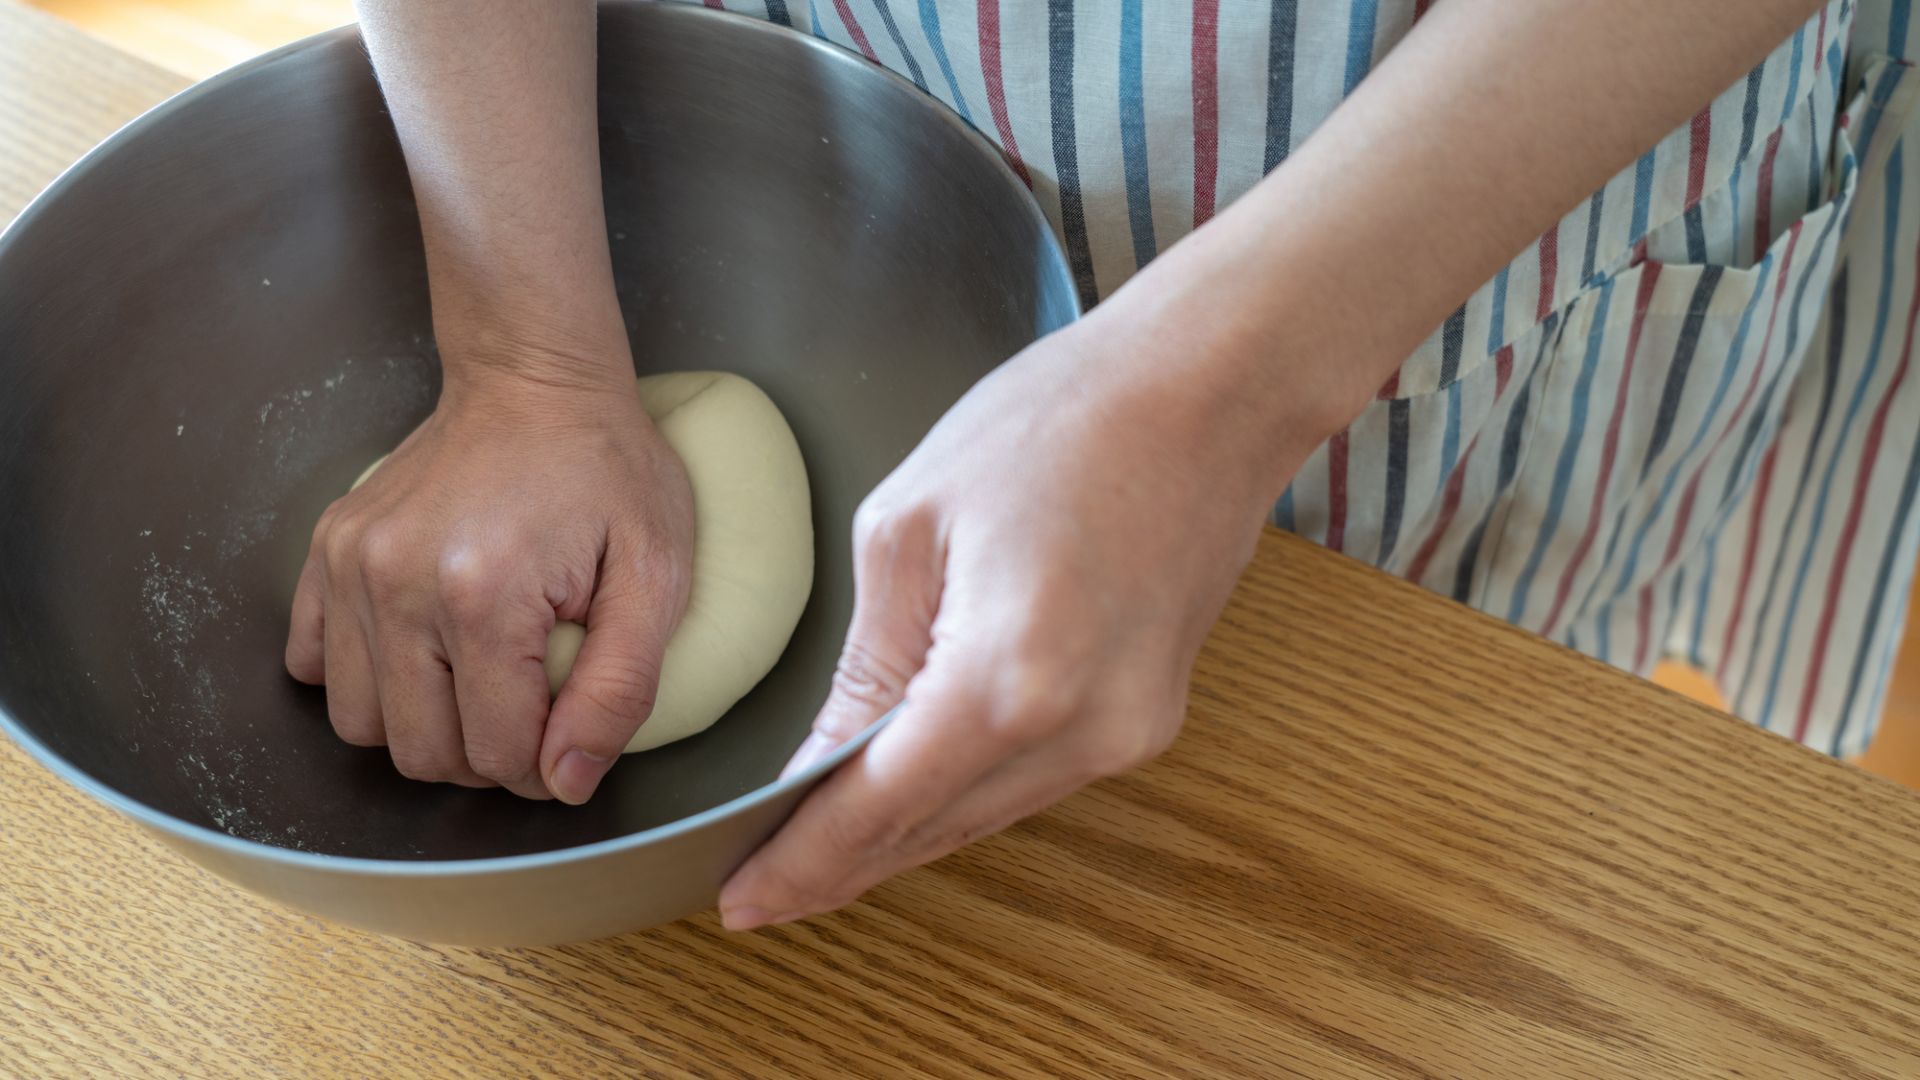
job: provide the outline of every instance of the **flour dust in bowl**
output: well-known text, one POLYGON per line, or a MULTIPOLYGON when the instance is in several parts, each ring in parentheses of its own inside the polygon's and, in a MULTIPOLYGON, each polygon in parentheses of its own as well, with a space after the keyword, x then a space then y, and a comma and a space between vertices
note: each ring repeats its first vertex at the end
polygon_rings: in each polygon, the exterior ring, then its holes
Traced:
POLYGON ((590 938, 677 918, 710 905, 721 879, 837 760, 776 782, 824 695, 852 602, 847 530, 855 506, 954 401, 999 362, 1077 314, 1072 280, 1042 213, 987 141, 910 84, 835 48, 782 28, 685 5, 603 4, 600 90, 604 184, 618 285, 640 369, 737 372, 762 388, 788 420, 806 463, 818 549, 810 598, 786 652, 762 682, 707 732, 623 761, 585 808, 403 780, 381 750, 352 748, 332 736, 321 691, 293 683, 280 664, 291 589, 320 510, 429 412, 438 390, 418 226, 403 163, 363 49, 351 28, 300 42, 200 85, 143 116, 73 168, 0 236, 0 541, 0 726, 48 767, 218 873, 287 903, 370 928, 431 940, 505 945, 590 938))

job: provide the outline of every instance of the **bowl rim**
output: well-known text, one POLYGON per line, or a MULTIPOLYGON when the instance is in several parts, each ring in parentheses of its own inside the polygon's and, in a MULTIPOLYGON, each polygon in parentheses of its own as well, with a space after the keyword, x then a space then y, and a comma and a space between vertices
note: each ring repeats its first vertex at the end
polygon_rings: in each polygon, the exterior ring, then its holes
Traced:
MULTIPOLYGON (((51 748, 0 705, 0 731, 56 776, 137 823, 202 848, 308 870, 398 877, 452 877, 466 874, 514 872, 594 859, 688 834, 795 791, 805 791, 860 750, 899 713, 904 703, 887 711, 859 734, 798 773, 785 775, 706 810, 650 828, 590 843, 514 855, 438 860, 386 859, 305 851, 241 837, 187 820, 134 798, 85 771, 51 748)), ((643 7, 669 18, 703 19, 730 24, 739 32, 773 34, 809 49, 824 60, 877 75, 902 90, 932 118, 974 145, 992 164, 998 176, 1016 195, 1044 241, 1042 254, 1071 286, 1074 277, 1060 241, 1033 192, 1011 167, 1000 148, 940 100, 892 70, 813 34, 757 17, 689 4, 660 4, 637 0, 599 0, 600 7, 643 7)), ((178 91, 125 123, 63 170, 0 230, 0 259, 41 214, 45 205, 109 159, 122 145, 158 119, 193 106, 201 97, 218 92, 224 84, 299 54, 361 37, 358 22, 308 36, 247 60, 178 91)), ((1077 288, 1068 288, 1069 323, 1084 313, 1077 288)))

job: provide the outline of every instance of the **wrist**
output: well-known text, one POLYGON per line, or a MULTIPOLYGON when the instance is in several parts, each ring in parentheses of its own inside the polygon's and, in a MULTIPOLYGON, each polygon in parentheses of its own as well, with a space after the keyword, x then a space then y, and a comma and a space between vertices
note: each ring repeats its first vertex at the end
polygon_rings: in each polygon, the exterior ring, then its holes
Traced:
POLYGON ((1270 507, 1314 450, 1345 427, 1371 399, 1379 384, 1334 328, 1329 313, 1314 312, 1263 267, 1241 268, 1194 243, 1198 235, 1167 253, 1083 321, 1084 328, 1111 343, 1103 353, 1130 358, 1155 399, 1183 418, 1175 421, 1193 432, 1216 476, 1236 479, 1257 506, 1270 507))

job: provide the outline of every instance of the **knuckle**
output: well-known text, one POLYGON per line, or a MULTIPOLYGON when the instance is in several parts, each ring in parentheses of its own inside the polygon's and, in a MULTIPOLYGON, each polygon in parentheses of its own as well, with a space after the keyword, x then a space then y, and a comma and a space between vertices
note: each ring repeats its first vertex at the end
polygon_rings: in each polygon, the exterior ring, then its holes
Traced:
POLYGON ((497 741, 468 739, 466 751, 467 763, 473 772, 482 778, 506 785, 516 784, 534 775, 537 770, 536 751, 525 751, 497 741))
POLYGON ((443 606, 456 622, 464 624, 484 621, 490 613, 499 594, 499 580, 491 559, 470 549, 460 548, 449 552, 441 561, 438 576, 439 589, 443 606))
POLYGON ((385 744, 385 739, 382 726, 368 718, 341 715, 336 711, 330 711, 330 719, 335 734, 344 742, 357 747, 377 747, 385 744))
POLYGON ((1102 778, 1114 776, 1139 766, 1157 757, 1171 745, 1179 730, 1177 722, 1168 723, 1131 720, 1105 726, 1088 739, 1083 748, 1083 767, 1090 778, 1102 778))
POLYGON ((450 780, 459 774, 459 769, 450 761, 426 748, 416 746, 410 743, 397 743, 389 746, 389 752, 396 770, 406 778, 418 781, 434 782, 450 780))
POLYGON ((654 705, 654 679, 635 662, 626 671, 609 673, 603 668, 597 673, 582 672, 577 669, 566 686, 607 724, 632 726, 641 723, 650 715, 654 705))
POLYGON ((404 579, 405 546, 404 539, 394 527, 386 525, 373 525, 360 532, 354 549, 363 579, 372 592, 389 594, 401 587, 404 579))
POLYGON ((1007 665, 995 691, 988 721, 995 734, 1017 743, 1035 742, 1059 733, 1082 712, 1080 691, 1063 671, 1054 665, 1042 662, 1014 662, 1007 665))
MULTIPOLYGON (((832 677, 831 690, 834 695, 848 702, 875 709, 890 707, 902 697, 911 675, 900 663, 890 660, 862 643, 849 640, 844 647, 832 677)), ((845 710, 831 710, 821 718, 829 724, 853 722, 845 710)), ((851 735, 857 732, 834 731, 827 733, 851 735)))

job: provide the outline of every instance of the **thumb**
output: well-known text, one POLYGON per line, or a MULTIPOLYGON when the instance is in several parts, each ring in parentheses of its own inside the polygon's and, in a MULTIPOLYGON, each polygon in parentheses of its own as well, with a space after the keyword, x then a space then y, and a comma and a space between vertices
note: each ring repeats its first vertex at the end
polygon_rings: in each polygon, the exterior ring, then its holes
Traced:
POLYGON ((653 708, 664 651, 685 604, 686 590, 665 587, 661 575, 648 573, 643 559, 616 558, 609 552, 607 567, 586 616, 586 633, 573 667, 551 709, 541 748, 539 769, 554 797, 573 806, 586 802, 653 708))
POLYGON ((826 702, 816 717, 812 732, 783 769, 782 776, 796 774, 859 734, 903 700, 906 685, 925 664, 944 577, 933 523, 928 518, 917 515, 908 519, 858 525, 855 543, 855 608, 826 702))

